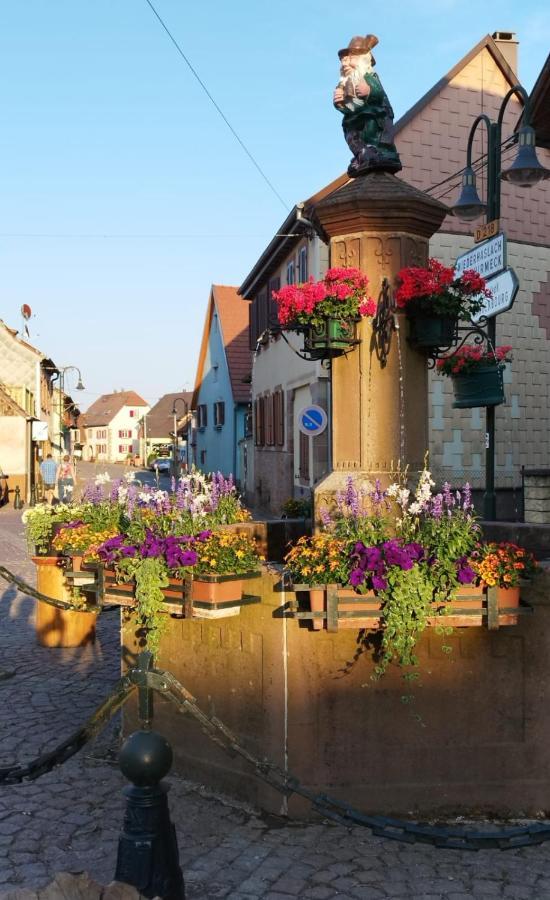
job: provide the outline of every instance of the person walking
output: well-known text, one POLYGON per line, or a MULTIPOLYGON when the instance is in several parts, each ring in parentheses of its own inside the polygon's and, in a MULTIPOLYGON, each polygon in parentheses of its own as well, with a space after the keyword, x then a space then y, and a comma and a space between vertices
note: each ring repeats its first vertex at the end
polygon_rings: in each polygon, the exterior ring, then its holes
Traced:
POLYGON ((65 455, 59 467, 58 474, 58 495, 61 503, 68 503, 72 501, 75 482, 76 480, 74 468, 71 462, 69 455, 65 455))
POLYGON ((40 470, 44 488, 44 496, 46 501, 49 505, 53 505, 58 467, 58 463, 54 461, 51 453, 50 452, 40 465, 40 470))

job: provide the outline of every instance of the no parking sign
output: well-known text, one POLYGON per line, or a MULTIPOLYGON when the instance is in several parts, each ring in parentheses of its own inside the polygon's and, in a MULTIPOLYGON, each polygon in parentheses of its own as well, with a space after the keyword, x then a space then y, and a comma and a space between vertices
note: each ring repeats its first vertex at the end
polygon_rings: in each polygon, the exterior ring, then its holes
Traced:
POLYGON ((301 432, 305 434, 315 436, 319 435, 326 429, 328 419, 325 410, 316 405, 309 405, 298 412, 298 427, 301 432))

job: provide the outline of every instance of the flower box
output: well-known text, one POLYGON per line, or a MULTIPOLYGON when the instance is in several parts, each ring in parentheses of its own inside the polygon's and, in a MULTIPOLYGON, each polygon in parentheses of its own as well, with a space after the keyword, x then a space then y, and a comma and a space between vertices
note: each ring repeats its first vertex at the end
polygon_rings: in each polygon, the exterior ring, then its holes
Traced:
MULTIPOLYGON (((297 604, 291 606, 291 616, 311 622, 313 631, 327 630, 356 629, 377 630, 383 626, 382 602, 375 592, 359 593, 352 588, 338 585, 318 585, 294 584, 291 588, 298 596, 297 604)), ((496 588, 494 596, 496 600, 493 621, 489 607, 489 589, 485 586, 465 586, 458 589, 445 604, 434 603, 434 615, 427 620, 430 627, 449 626, 455 628, 488 626, 492 628, 517 624, 520 604, 519 588, 507 589, 496 588)))
MULTIPOLYGON (((162 590, 166 603, 166 612, 186 617, 205 618, 221 618, 239 614, 242 606, 260 602, 260 597, 243 593, 243 584, 245 580, 258 577, 258 571, 239 575, 203 575, 186 579, 170 578, 168 586, 162 590)), ((135 586, 133 581, 125 582, 118 581, 115 569, 103 568, 102 573, 104 602, 109 605, 115 604, 131 607, 135 606, 135 586)))
POLYGON ((473 372, 453 375, 452 380, 454 395, 453 408, 469 408, 495 406, 505 402, 503 382, 503 367, 499 365, 488 365, 476 368, 473 372))
MULTIPOLYGON (((39 645, 52 648, 72 648, 84 646, 95 641, 97 613, 80 610, 59 608, 42 601, 37 601, 35 623, 36 637, 39 645)), ((37 568, 37 590, 46 596, 56 599, 71 601, 71 595, 65 577, 65 571, 62 558, 58 556, 36 556, 31 558, 37 568)))

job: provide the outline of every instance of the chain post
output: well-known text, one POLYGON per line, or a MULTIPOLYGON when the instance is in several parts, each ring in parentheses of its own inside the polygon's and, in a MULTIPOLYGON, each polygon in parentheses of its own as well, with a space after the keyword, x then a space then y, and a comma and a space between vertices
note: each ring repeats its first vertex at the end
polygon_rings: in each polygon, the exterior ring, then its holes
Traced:
POLYGON ((119 839, 115 880, 131 884, 145 897, 166 900, 186 900, 183 876, 179 863, 179 854, 175 827, 171 821, 167 799, 168 787, 161 782, 171 769, 173 757, 172 748, 163 736, 152 730, 154 669, 152 655, 148 650, 139 654, 137 667, 129 671, 129 676, 138 689, 138 716, 142 727, 125 741, 118 756, 121 772, 133 784, 123 789, 126 805, 123 826, 119 839))

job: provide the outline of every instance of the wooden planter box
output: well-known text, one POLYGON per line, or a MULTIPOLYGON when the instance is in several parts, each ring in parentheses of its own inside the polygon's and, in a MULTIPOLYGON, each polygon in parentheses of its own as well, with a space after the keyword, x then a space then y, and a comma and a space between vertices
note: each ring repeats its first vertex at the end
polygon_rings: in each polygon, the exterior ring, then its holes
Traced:
MULTIPOLYGON (((42 646, 53 648, 72 648, 84 646, 95 641, 97 613, 68 609, 60 609, 42 601, 37 601, 35 624, 37 643, 42 646)), ((65 570, 62 558, 57 556, 48 557, 36 556, 31 558, 37 568, 37 590, 45 596, 70 602, 71 595, 66 583, 65 570)))
MULTIPOLYGON (((316 585, 294 584, 291 589, 297 594, 297 602, 290 605, 289 616, 311 622, 313 630, 327 630, 333 632, 342 629, 359 629, 376 630, 381 627, 381 602, 375 593, 359 594, 353 588, 336 585, 316 585)), ((528 607, 520 607, 520 588, 510 589, 465 586, 459 589, 445 605, 434 604, 434 616, 429 619, 428 626, 477 627, 485 625, 491 630, 504 626, 516 625, 520 614, 531 611, 528 607)))
MULTIPOLYGON (((258 577, 258 571, 235 576, 202 576, 195 578, 191 576, 184 579, 170 578, 168 587, 163 589, 166 613, 187 618, 220 618, 239 614, 242 606, 260 602, 260 596, 243 594, 243 581, 258 577)), ((125 582, 117 581, 116 570, 95 564, 86 567, 81 574, 94 572, 95 590, 99 595, 100 601, 106 605, 135 606, 135 585, 133 581, 125 582)), ((79 583, 78 572, 74 582, 79 583)))

